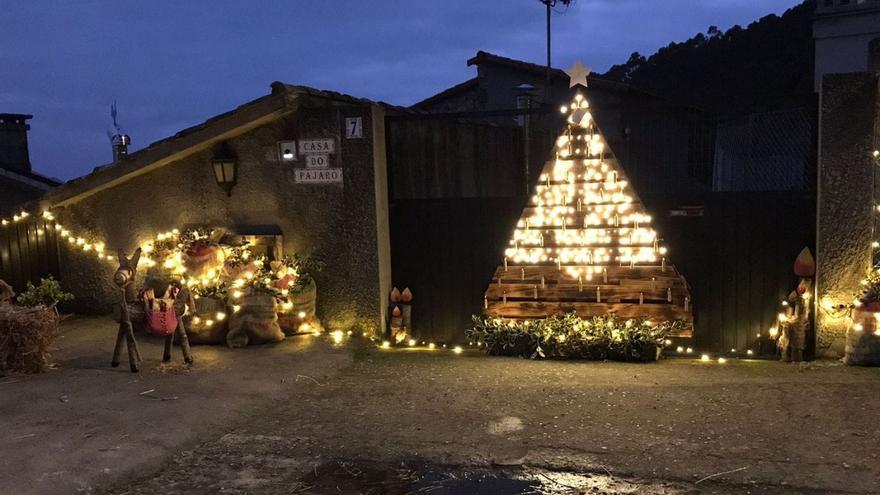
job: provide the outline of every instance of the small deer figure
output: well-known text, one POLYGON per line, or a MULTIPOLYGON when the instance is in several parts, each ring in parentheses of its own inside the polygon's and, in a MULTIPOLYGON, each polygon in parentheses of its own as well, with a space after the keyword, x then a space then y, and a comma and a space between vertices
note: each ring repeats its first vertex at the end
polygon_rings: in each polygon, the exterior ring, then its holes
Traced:
POLYGON ((118 367, 124 341, 127 345, 128 355, 131 372, 139 372, 140 356, 128 309, 128 302, 136 300, 134 286, 138 262, 141 254, 141 249, 137 247, 131 258, 127 258, 122 250, 117 250, 119 265, 113 277, 114 284, 118 286, 121 292, 120 313, 121 314, 115 347, 111 364, 112 367, 118 367))

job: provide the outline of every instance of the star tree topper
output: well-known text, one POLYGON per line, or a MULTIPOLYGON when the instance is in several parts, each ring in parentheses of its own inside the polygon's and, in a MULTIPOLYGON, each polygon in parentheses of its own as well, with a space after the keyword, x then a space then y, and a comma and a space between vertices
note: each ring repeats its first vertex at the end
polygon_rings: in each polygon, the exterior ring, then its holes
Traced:
POLYGON ((570 76, 570 88, 579 84, 585 87, 588 87, 587 76, 591 73, 591 69, 589 67, 583 66, 578 59, 571 68, 565 71, 570 76))

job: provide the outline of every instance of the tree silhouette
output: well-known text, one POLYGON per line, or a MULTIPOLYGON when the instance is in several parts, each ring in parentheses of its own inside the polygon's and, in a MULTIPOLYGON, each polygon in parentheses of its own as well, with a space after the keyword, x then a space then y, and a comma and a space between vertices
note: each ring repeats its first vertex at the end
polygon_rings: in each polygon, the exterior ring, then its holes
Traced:
POLYGON ((625 82, 684 104, 702 108, 721 117, 732 117, 754 112, 802 105, 813 98, 812 78, 813 63, 812 19, 815 8, 815 0, 808 0, 790 9, 781 16, 768 15, 752 23, 746 28, 735 26, 722 33, 716 26, 710 26, 705 34, 700 33, 682 43, 671 43, 647 58, 634 52, 626 63, 613 66, 603 75, 607 78, 625 82))

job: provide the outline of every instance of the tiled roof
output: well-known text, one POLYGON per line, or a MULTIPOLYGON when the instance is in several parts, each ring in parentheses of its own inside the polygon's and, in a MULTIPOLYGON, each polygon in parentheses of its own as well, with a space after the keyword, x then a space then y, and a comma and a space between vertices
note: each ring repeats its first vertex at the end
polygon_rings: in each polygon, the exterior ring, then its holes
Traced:
MULTIPOLYGON (((492 64, 510 67, 519 70, 536 73, 544 74, 547 66, 538 64, 526 62, 497 55, 483 51, 478 51, 476 55, 467 61, 468 66, 475 65, 492 64)), ((598 88, 615 91, 634 92, 645 93, 627 84, 607 79, 591 74, 588 82, 598 88)), ((568 80, 568 75, 561 69, 555 68, 551 68, 551 77, 555 79, 563 79, 568 80)))
POLYGON ((410 107, 417 109, 425 106, 429 106, 435 102, 444 100, 455 96, 478 86, 478 77, 472 78, 449 88, 441 92, 429 97, 414 104, 410 107))
POLYGON ((130 154, 120 161, 96 167, 91 173, 69 181, 46 194, 43 199, 44 207, 63 206, 157 168, 214 144, 286 115, 296 109, 295 100, 304 95, 348 103, 381 105, 395 112, 413 113, 413 110, 340 93, 273 81, 270 94, 246 103, 230 111, 214 116, 199 124, 182 130, 172 136, 155 142, 142 149, 130 154))

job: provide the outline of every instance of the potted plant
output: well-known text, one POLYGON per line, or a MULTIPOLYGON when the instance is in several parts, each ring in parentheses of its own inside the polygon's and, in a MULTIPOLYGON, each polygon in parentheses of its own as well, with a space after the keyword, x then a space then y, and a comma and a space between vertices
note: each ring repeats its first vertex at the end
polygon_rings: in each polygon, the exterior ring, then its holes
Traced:
POLYGON ((274 285, 280 294, 282 302, 279 313, 279 323, 286 334, 291 335, 300 331, 300 326, 309 331, 321 331, 321 325, 316 316, 316 299, 317 289, 314 276, 324 268, 325 264, 320 258, 313 256, 305 257, 295 254, 291 256, 286 256, 281 260, 270 263, 270 267, 275 279, 274 285))
POLYGON ((880 366, 880 326, 878 322, 880 318, 880 270, 873 270, 866 279, 862 281, 863 287, 852 310, 852 323, 847 331, 845 349, 845 362, 850 365, 871 366, 880 366))
POLYGON ((257 271, 245 273, 243 277, 235 280, 228 292, 230 302, 233 308, 229 321, 229 330, 226 336, 227 345, 231 347, 243 347, 251 344, 272 343, 284 340, 285 335, 279 326, 277 312, 279 292, 263 257, 258 257, 255 261, 257 271))

